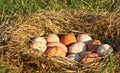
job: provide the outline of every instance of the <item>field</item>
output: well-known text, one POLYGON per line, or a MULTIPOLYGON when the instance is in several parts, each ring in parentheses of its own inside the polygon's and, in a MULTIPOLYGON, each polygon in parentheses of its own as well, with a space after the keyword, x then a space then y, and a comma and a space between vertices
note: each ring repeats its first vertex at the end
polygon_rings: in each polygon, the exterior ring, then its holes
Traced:
POLYGON ((68 73, 85 73, 83 72, 90 73, 120 73, 120 1, 118 0, 66 0, 0 0, 0 73, 45 73, 49 72, 50 73, 54 73, 58 72, 63 73, 67 72, 68 73), (98 63, 89 67, 84 67, 80 65, 66 65, 66 64, 55 61, 54 59, 48 58, 44 55, 42 55, 38 52, 30 49, 29 45, 31 44, 29 42, 31 38, 38 36, 42 36, 47 34, 49 33, 54 33, 60 35, 60 36, 67 33, 73 33, 77 35, 79 33, 86 33, 93 37, 94 39, 98 39, 102 41, 103 43, 107 43, 111 45, 114 49, 114 54, 113 54, 106 58, 106 57, 97 62, 98 63), (94 69, 98 69, 95 67, 100 67, 99 71, 98 71, 94 69), (104 64, 102 63, 105 62, 104 64))

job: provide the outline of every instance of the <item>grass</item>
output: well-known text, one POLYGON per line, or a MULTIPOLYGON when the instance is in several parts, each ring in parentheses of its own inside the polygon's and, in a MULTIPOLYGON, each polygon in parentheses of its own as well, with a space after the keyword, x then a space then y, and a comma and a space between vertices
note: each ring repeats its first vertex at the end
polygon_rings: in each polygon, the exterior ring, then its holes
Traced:
POLYGON ((8 68, 6 65, 1 62, 0 63, 0 73, 4 73, 8 68))
POLYGON ((107 11, 112 12, 119 8, 120 2, 119 0, 0 0, 0 19, 3 20, 7 18, 9 18, 17 14, 30 14, 35 12, 41 9, 44 9, 49 10, 54 9, 59 10, 64 8, 71 9, 86 10, 90 11, 103 12, 107 11))

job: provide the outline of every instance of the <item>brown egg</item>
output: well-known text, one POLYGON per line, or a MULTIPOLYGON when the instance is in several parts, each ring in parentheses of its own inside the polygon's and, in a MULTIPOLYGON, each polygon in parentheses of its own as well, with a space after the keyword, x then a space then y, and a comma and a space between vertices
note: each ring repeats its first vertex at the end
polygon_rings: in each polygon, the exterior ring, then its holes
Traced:
POLYGON ((81 61, 82 64, 85 64, 96 60, 97 58, 98 60, 98 56, 99 57, 97 53, 90 53, 86 55, 81 61))
POLYGON ((49 42, 51 43, 47 43, 47 47, 51 47, 58 46, 64 49, 65 52, 67 52, 67 48, 64 44, 57 42, 49 42))
POLYGON ((83 58, 87 55, 93 52, 89 51, 84 51, 79 54, 81 58, 83 58))
POLYGON ((46 41, 49 42, 60 42, 60 41, 59 37, 55 34, 47 34, 49 35, 45 36, 46 41))
POLYGON ((67 46, 68 45, 72 44, 73 43, 77 42, 75 35, 71 33, 64 35, 61 39, 61 43, 62 43, 67 46))
POLYGON ((88 44, 88 49, 87 47, 88 51, 91 51, 96 52, 99 46, 102 44, 100 40, 92 40, 94 41, 90 41, 88 44))
POLYGON ((58 56, 65 57, 66 55, 66 53, 63 48, 62 48, 58 46, 56 46, 52 47, 46 48, 48 49, 44 52, 49 56, 58 56))

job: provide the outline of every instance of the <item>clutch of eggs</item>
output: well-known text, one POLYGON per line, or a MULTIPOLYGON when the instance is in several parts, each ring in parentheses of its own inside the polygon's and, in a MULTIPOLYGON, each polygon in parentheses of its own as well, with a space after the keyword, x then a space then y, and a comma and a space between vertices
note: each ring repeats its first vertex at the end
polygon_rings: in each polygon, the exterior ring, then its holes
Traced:
POLYGON ((103 56, 108 55, 113 52, 113 48, 108 44, 103 44, 99 46, 97 50, 97 53, 100 54, 98 55, 102 57, 103 56))
POLYGON ((98 48, 101 44, 101 41, 99 40, 93 40, 89 42, 88 45, 87 50, 89 51, 96 52, 98 48))
POLYGON ((35 37, 37 38, 33 39, 31 46, 31 48, 39 50, 43 52, 45 52, 46 48, 47 48, 46 45, 46 41, 44 37, 35 37))
POLYGON ((76 61, 80 61, 81 58, 80 57, 78 54, 70 54, 66 57, 68 58, 76 61))
POLYGON ((59 37, 55 34, 47 34, 49 35, 45 36, 46 41, 49 42, 60 42, 60 41, 59 37))
POLYGON ((86 34, 79 34, 77 37, 77 41, 80 42, 82 42, 86 44, 86 46, 89 42, 90 41, 93 39, 88 35, 86 34))
POLYGON ((65 52, 67 52, 67 50, 68 50, 66 46, 61 43, 57 42, 49 42, 51 43, 47 43, 47 47, 51 47, 58 46, 64 49, 65 52))
POLYGON ((49 56, 58 56, 65 57, 66 55, 66 53, 63 48, 62 48, 58 46, 53 46, 55 47, 48 47, 46 51, 44 52, 49 56))
POLYGON ((86 45, 85 44, 81 42, 78 42, 70 46, 69 51, 69 53, 75 53, 79 54, 84 51, 86 51, 86 45))
POLYGON ((75 35, 71 33, 64 35, 61 39, 61 43, 62 43, 66 46, 67 46, 73 43, 77 42, 75 35))

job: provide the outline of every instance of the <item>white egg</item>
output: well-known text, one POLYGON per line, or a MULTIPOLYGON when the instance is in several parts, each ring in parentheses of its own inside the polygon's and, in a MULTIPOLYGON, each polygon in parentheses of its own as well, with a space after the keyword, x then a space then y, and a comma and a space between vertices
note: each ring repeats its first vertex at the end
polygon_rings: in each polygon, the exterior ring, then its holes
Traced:
POLYGON ((46 44, 47 42, 44 37, 37 37, 34 39, 33 40, 32 42, 34 43, 39 42, 42 44, 46 44))
POLYGON ((77 37, 77 41, 80 42, 82 42, 86 44, 86 46, 89 42, 90 41, 93 39, 88 35, 86 34, 79 34, 77 37))
POLYGON ((100 56, 104 56, 109 54, 114 51, 113 50, 113 49, 110 45, 106 44, 103 44, 99 46, 97 50, 98 55, 100 56))
POLYGON ((76 61, 80 61, 81 58, 80 57, 78 54, 69 54, 67 57, 71 59, 76 61))
POLYGON ((79 42, 77 43, 76 43, 71 46, 70 45, 69 52, 70 53, 76 53, 80 54, 81 52, 86 51, 86 45, 84 43, 80 42, 79 42))
POLYGON ((32 48, 35 49, 39 50, 43 52, 45 52, 46 48, 47 48, 46 45, 47 42, 46 41, 44 38, 45 37, 38 37, 34 39, 31 45, 32 48))

